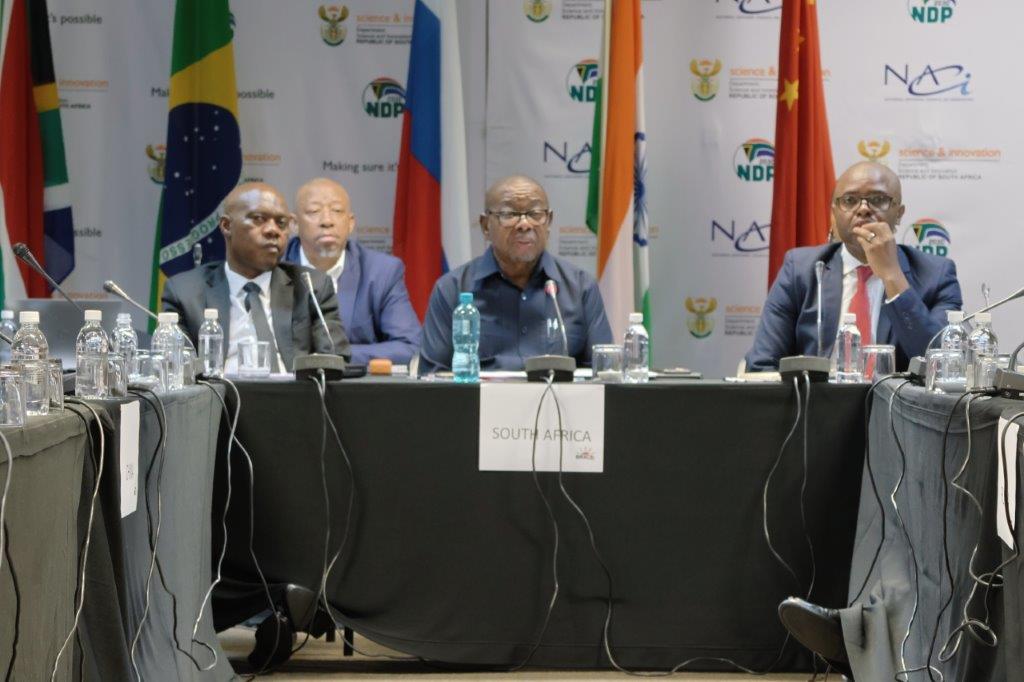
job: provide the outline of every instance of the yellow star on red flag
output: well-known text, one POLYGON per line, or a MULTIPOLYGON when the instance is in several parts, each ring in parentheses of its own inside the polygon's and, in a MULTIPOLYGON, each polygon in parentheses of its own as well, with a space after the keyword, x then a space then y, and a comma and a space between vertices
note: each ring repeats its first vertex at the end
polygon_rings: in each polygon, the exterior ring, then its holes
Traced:
POLYGON ((790 81, 788 80, 784 80, 784 90, 780 95, 780 99, 786 102, 788 110, 791 110, 794 103, 798 98, 798 92, 799 80, 790 81))

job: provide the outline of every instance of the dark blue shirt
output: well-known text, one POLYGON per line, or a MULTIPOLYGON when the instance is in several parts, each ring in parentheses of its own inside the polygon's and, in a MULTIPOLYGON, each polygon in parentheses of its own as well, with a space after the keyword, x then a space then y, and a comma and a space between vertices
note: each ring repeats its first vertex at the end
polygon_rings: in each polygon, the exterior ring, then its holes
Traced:
POLYGON ((596 281, 591 275, 567 262, 544 252, 525 288, 521 290, 503 276, 490 246, 481 256, 442 276, 434 286, 424 324, 419 371, 423 375, 439 369, 449 370, 453 353, 452 338, 452 315, 461 291, 472 292, 481 316, 480 363, 482 369, 521 370, 527 357, 545 354, 562 354, 562 341, 557 326, 554 305, 544 291, 545 280, 554 280, 558 286, 557 298, 565 321, 569 355, 575 357, 579 365, 589 365, 592 345, 610 343, 612 338, 603 303, 596 281))

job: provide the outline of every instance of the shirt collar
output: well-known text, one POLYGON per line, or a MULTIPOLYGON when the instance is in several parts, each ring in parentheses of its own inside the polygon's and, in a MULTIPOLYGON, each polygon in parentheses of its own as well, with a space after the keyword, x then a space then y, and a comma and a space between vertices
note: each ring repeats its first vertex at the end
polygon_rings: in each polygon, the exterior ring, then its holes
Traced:
POLYGON ((840 250, 843 266, 843 275, 844 277, 855 271, 859 266, 866 265, 858 260, 848 249, 845 243, 844 243, 840 250))
MULTIPOLYGON (((336 282, 341 275, 344 269, 346 253, 348 249, 348 243, 342 251, 338 259, 332 266, 327 269, 325 273, 332 281, 336 282)), ((308 259, 300 243, 299 251, 300 257, 300 264, 311 269, 317 269, 308 259)))
POLYGON ((235 272, 226 261, 225 264, 225 272, 228 283, 229 292, 232 299, 238 298, 243 292, 243 288, 250 280, 256 283, 260 286, 261 292, 261 296, 268 297, 272 271, 266 271, 251 280, 235 272))
MULTIPOLYGON (((473 276, 474 280, 479 281, 501 272, 493 252, 493 247, 489 245, 476 264, 473 276)), ((546 249, 542 254, 531 276, 531 280, 541 272, 548 278, 553 279, 561 285, 561 279, 553 257, 546 249)))

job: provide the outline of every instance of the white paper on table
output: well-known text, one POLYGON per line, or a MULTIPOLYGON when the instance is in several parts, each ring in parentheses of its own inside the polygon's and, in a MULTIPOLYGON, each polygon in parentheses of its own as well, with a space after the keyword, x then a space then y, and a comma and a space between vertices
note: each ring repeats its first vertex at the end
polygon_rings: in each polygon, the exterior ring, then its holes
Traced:
POLYGON ((1005 432, 1003 439, 997 445, 997 457, 998 463, 996 508, 997 534, 1010 549, 1014 549, 1014 526, 1016 518, 1017 472, 1017 448, 1019 429, 1019 424, 1014 422, 1007 426, 1008 420, 1002 417, 999 420, 997 434, 1005 432), (1008 507, 1009 521, 1007 519, 1007 505, 1008 507), (1004 487, 1004 478, 1008 485, 1004 487), (1004 464, 1006 469, 1004 477, 1004 464))
MULTIPOLYGON (((604 385, 557 383, 552 388, 558 397, 562 415, 562 428, 559 434, 556 406, 552 395, 546 395, 537 428, 536 470, 554 472, 559 470, 559 442, 563 443, 561 469, 566 472, 603 473, 604 435, 604 385)), ((532 452, 534 440, 534 426, 539 402, 547 387, 546 383, 502 384, 485 384, 480 385, 479 467, 480 471, 532 471, 532 452)))
POLYGON ((119 444, 120 466, 120 505, 121 519, 136 511, 138 498, 138 469, 140 414, 139 401, 121 404, 120 413, 119 444))

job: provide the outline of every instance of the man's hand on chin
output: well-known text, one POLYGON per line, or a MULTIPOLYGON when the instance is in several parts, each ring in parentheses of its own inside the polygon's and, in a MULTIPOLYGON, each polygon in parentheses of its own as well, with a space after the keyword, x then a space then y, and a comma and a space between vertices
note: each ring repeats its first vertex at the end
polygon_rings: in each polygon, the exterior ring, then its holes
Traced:
POLYGON ((892 299, 910 287, 900 267, 894 229, 884 222, 873 222, 851 228, 862 248, 868 264, 871 268, 873 273, 881 279, 884 285, 886 299, 892 299))

